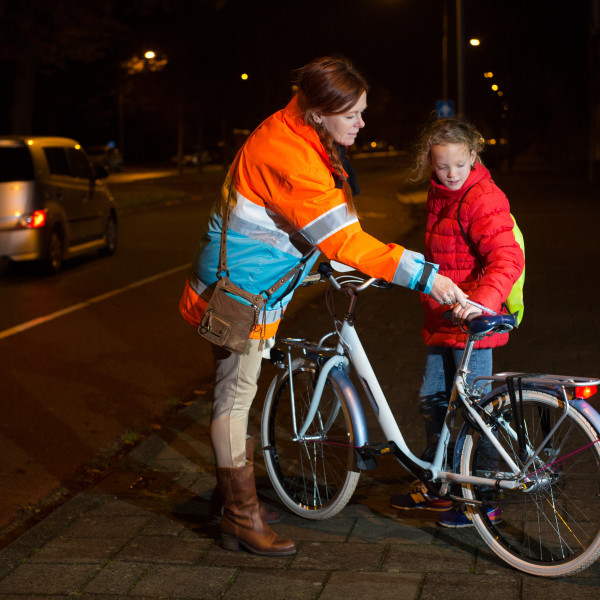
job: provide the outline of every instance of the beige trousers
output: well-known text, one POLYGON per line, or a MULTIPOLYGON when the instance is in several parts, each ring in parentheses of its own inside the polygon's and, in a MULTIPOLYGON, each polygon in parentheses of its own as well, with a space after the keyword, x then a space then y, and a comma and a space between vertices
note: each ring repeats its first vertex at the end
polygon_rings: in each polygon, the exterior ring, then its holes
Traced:
POLYGON ((238 355, 218 347, 212 346, 216 372, 210 434, 217 467, 240 467, 246 465, 246 440, 249 410, 256 394, 264 350, 259 350, 260 340, 249 339, 243 354, 238 355))

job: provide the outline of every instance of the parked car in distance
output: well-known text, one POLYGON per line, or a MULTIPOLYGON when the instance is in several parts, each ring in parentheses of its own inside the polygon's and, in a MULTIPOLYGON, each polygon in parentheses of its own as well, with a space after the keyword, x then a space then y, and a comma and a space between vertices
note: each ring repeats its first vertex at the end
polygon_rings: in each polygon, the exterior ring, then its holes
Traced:
POLYGON ((100 146, 91 146, 86 149, 88 156, 94 165, 101 166, 109 173, 117 172, 121 172, 123 167, 123 157, 118 148, 111 144, 100 146))
POLYGON ((64 260, 73 256, 94 251, 110 254, 116 252, 118 233, 118 217, 113 197, 102 180, 108 173, 101 167, 94 167, 80 145, 73 139, 53 137, 0 136, 0 257, 16 262, 34 260, 41 261, 46 271, 52 275, 60 271, 64 260))

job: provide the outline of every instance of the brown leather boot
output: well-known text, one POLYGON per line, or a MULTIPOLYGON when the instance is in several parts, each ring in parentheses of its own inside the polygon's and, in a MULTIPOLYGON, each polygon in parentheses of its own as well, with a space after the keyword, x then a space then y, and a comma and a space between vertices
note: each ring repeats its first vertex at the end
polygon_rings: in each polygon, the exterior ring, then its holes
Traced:
MULTIPOLYGON (((259 500, 259 508, 264 521, 268 524, 274 524, 280 522, 281 518, 281 514, 276 510, 267 506, 259 500)), ((223 513, 222 499, 219 497, 218 488, 215 488, 212 493, 209 503, 209 513, 216 516, 221 516, 223 513)), ((246 459, 249 463, 253 463, 254 451, 254 436, 248 436, 246 440, 246 459)))
POLYGON ((252 464, 248 464, 244 467, 230 468, 217 467, 216 471, 219 493, 224 505, 224 512, 221 522, 222 545, 225 549, 237 551, 241 546, 254 554, 266 556, 282 556, 294 554, 296 550, 294 542, 278 535, 270 529, 261 516, 257 500, 254 476, 254 469, 252 464))
MULTIPOLYGON (((265 505, 259 499, 259 506, 262 517, 267 524, 272 524, 280 522, 281 518, 281 514, 276 510, 265 505)), ((253 464, 254 460, 254 435, 246 437, 246 459, 248 462, 253 464)))

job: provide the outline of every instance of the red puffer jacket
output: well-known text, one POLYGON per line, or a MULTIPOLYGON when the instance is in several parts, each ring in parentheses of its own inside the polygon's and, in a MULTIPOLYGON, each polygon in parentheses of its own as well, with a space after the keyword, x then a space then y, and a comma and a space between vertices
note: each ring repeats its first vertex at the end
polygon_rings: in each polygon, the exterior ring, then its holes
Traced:
MULTIPOLYGON (((506 299, 524 267, 524 255, 512 232, 513 224, 508 200, 504 194, 494 183, 487 168, 478 162, 461 190, 451 190, 441 184, 433 176, 427 202, 426 247, 425 260, 440 264, 440 273, 452 279, 471 299, 496 311, 500 311, 502 302, 506 299), (469 189, 460 209, 461 224, 485 264, 485 271, 482 270, 477 259, 462 236, 457 219, 459 201, 469 189)), ((451 322, 441 317, 448 307, 440 305, 429 296, 421 295, 425 318, 421 335, 428 346, 464 347, 467 336, 451 322)), ((507 344, 508 334, 498 334, 476 342, 476 348, 491 348, 507 344)))

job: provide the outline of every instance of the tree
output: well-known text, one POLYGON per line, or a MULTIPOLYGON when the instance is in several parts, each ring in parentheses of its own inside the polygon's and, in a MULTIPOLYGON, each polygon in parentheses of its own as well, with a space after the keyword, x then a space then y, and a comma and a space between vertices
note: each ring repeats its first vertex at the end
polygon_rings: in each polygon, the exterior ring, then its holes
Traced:
POLYGON ((123 25, 112 16, 115 0, 105 0, 101 3, 88 4, 79 0, 64 0, 57 2, 42 0, 21 0, 17 2, 9 0, 0 0, 0 16, 4 30, 0 40, 0 61, 13 65, 12 91, 10 127, 13 134, 29 134, 33 132, 36 79, 39 74, 51 75, 55 71, 66 68, 70 61, 91 62, 101 58, 111 47, 117 36, 123 32, 123 25))

